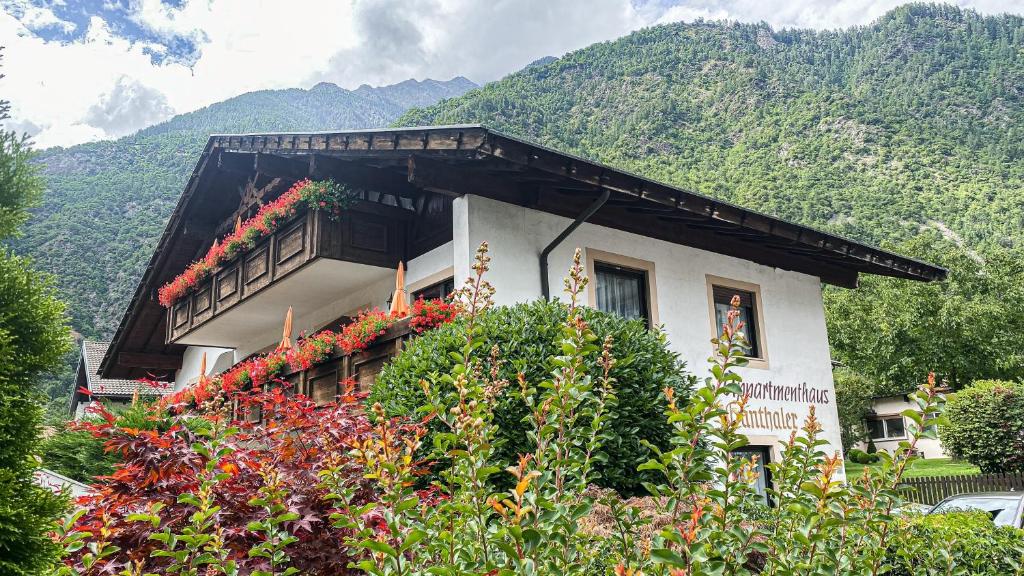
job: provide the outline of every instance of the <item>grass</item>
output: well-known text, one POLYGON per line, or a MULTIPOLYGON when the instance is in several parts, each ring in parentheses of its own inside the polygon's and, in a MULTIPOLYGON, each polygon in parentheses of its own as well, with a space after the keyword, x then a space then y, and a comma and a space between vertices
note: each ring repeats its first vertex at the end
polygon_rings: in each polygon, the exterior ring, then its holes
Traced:
MULTIPOLYGON (((919 459, 912 462, 903 476, 909 478, 922 477, 965 475, 975 475, 981 472, 976 466, 962 462, 956 462, 948 458, 934 458, 932 459, 919 459)), ((861 475, 865 466, 874 467, 878 465, 866 465, 858 464, 847 461, 845 464, 847 477, 855 477, 861 475)))

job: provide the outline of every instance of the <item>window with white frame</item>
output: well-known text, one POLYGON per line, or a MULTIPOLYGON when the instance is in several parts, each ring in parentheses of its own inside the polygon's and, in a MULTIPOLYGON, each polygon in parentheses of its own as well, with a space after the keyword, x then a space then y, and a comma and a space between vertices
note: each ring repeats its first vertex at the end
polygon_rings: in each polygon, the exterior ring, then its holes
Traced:
POLYGON ((894 415, 896 416, 874 417, 869 418, 865 421, 870 437, 874 440, 880 440, 901 439, 906 437, 905 423, 902 415, 894 415))

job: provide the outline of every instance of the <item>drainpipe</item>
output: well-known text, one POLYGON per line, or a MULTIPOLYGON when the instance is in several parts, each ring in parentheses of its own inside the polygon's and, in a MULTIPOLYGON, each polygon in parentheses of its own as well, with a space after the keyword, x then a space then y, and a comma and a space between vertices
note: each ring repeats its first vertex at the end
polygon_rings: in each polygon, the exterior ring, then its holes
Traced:
POLYGON ((609 198, 611 191, 607 188, 603 188, 600 196, 548 245, 542 251, 539 259, 540 267, 542 295, 545 301, 550 299, 550 290, 548 274, 548 258, 551 252, 559 245, 574 231, 585 222, 605 204, 609 198))

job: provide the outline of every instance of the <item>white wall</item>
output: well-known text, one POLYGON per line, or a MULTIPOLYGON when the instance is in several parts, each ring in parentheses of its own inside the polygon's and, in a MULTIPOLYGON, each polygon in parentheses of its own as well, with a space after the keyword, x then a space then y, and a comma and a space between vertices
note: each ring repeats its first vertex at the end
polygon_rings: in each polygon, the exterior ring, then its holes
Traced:
MULTIPOLYGON (((650 261, 655 264, 659 321, 664 325, 672 347, 685 359, 691 372, 702 378, 708 374, 707 360, 712 352, 706 274, 756 284, 760 286, 768 367, 739 369, 745 381, 797 387, 802 384, 826 390, 828 402, 814 406, 832 450, 842 451, 819 278, 756 264, 747 261, 586 223, 566 239, 549 257, 549 279, 552 296, 563 297, 562 286, 576 247, 589 248, 650 261)), ((488 279, 497 289, 496 302, 502 305, 541 297, 538 257, 543 247, 571 223, 569 219, 477 196, 463 196, 454 201, 455 279, 468 277, 476 247, 485 239, 489 243, 492 262, 488 279)), ((807 415, 810 403, 772 400, 750 400, 749 409, 794 412, 800 424, 807 415)), ((789 438, 789 428, 746 428, 752 443, 770 445, 789 438)))
POLYGON ((234 364, 234 356, 231 349, 225 348, 190 346, 184 351, 182 365, 175 374, 175 391, 184 388, 189 382, 199 378, 203 354, 207 356, 206 375, 217 374, 234 364))

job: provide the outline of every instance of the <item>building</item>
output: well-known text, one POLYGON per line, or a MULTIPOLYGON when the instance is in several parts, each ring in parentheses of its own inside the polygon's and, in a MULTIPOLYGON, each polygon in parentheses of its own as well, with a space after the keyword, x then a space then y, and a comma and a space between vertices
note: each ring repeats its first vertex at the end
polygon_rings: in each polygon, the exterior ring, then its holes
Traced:
POLYGON ((141 382, 136 379, 112 378, 104 378, 99 375, 100 363, 107 351, 110 342, 84 340, 82 344, 81 354, 76 373, 76 379, 69 406, 69 418, 78 419, 85 415, 85 410, 92 401, 100 401, 112 407, 127 406, 137 397, 150 398, 167 394, 173 391, 173 386, 152 386, 141 382))
MULTIPOLYGON (((591 282, 589 304, 665 326, 671 344, 700 376, 705 373, 711 345, 732 295, 739 293, 753 346, 750 365, 741 370, 751 401, 746 432, 767 461, 778 457, 777 443, 799 427, 812 405, 824 427, 824 436, 835 450, 841 449, 821 291, 823 283, 854 289, 861 272, 928 282, 945 277, 944 269, 739 207, 476 126, 451 126, 330 133, 227 135, 210 137, 102 362, 104 378, 134 378, 151 372, 180 386, 195 379, 205 352, 214 372, 277 344, 286 308, 295 307, 295 330, 309 332, 344 322, 362 308, 385 305, 392 293, 396 266, 405 261, 409 292, 443 293, 469 275, 475 249, 485 239, 491 246, 493 283, 499 304, 561 296, 559 288, 576 247, 584 249, 591 282), (359 201, 333 221, 323 212, 300 211, 250 250, 223 264, 167 310, 157 302, 157 291, 256 210, 302 178, 337 180, 359 190, 359 201)), ((400 347, 401 333, 384 338, 384 351, 351 358, 333 357, 326 365, 288 377, 303 391, 316 398, 334 397, 341 376, 352 376, 366 386, 387 357, 400 347)))
MULTIPOLYGON (((893 452, 899 448, 899 442, 907 440, 908 420, 902 413, 909 409, 918 409, 917 404, 910 400, 907 394, 873 397, 871 407, 865 418, 865 429, 876 449, 880 451, 893 452)), ((924 458, 943 458, 948 457, 939 439, 920 438, 916 445, 917 452, 924 458)), ((862 450, 868 450, 868 442, 860 442, 856 447, 862 450)), ((939 414, 934 414, 930 419, 936 418, 939 414)))

